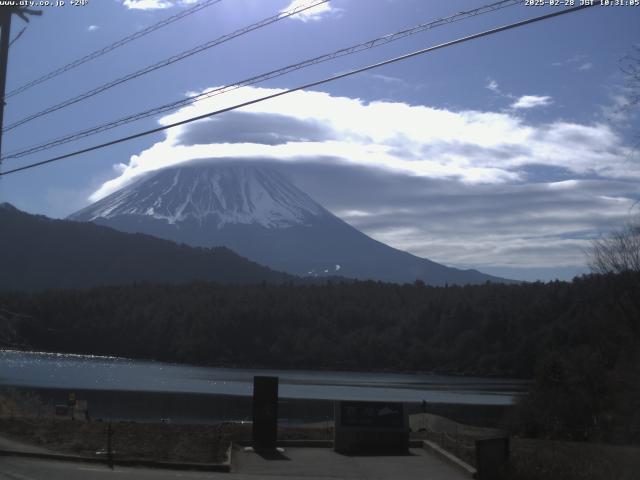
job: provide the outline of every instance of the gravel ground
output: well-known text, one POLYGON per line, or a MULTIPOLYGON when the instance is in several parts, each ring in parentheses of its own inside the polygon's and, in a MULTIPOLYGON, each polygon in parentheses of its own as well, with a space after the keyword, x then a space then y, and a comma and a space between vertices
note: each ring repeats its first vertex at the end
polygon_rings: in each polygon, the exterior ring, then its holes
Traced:
MULTIPOLYGON (((211 425, 197 425, 162 423, 112 422, 112 448, 116 456, 129 458, 208 463, 220 463, 226 459, 226 452, 231 442, 251 442, 251 424, 242 424, 229 422, 211 425)), ((57 452, 90 456, 100 456, 105 454, 107 448, 108 424, 101 421, 86 421, 52 418, 25 417, 0 417, 0 435, 5 438, 57 452)), ((324 440, 333 438, 333 427, 328 429, 324 422, 313 426, 288 426, 279 428, 279 438, 283 440, 324 440)))
MULTIPOLYGON (((167 461, 218 463, 226 460, 226 451, 232 439, 250 438, 250 426, 233 424, 203 425, 186 425, 155 423, 113 422, 111 426, 112 432, 112 448, 116 456, 131 458, 140 458, 167 461)), ((102 422, 75 421, 63 419, 17 417, 13 418, 0 418, 0 433, 8 438, 57 452, 91 456, 105 455, 107 445, 107 424, 102 422)))

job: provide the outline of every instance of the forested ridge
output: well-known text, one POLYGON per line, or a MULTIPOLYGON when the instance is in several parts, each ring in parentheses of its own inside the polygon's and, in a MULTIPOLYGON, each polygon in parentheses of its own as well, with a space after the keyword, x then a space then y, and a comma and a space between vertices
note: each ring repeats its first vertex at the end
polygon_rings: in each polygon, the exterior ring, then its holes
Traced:
POLYGON ((54 290, 36 293, 0 293, 0 306, 22 315, 17 332, 35 350, 111 355, 212 365, 375 370, 428 371, 532 378, 538 360, 551 352, 565 352, 586 349, 605 368, 614 368, 621 356, 636 349, 640 326, 640 274, 628 273, 615 275, 590 275, 567 282, 534 283, 518 285, 487 284, 476 286, 429 287, 421 283, 400 285, 371 282, 333 283, 322 285, 276 285, 232 286, 201 282, 177 286, 145 284, 77 290, 54 290))
POLYGON ((90 223, 56 220, 39 215, 31 215, 5 203, 0 205, 0 224, 2 231, 0 238, 0 289, 29 290, 33 291, 51 288, 80 288, 105 285, 125 285, 137 282, 152 281, 174 284, 186 283, 194 280, 211 281, 238 284, 251 284, 263 281, 277 283, 288 281, 299 281, 294 276, 275 271, 246 259, 224 247, 208 248, 196 248, 141 234, 128 234, 90 223))

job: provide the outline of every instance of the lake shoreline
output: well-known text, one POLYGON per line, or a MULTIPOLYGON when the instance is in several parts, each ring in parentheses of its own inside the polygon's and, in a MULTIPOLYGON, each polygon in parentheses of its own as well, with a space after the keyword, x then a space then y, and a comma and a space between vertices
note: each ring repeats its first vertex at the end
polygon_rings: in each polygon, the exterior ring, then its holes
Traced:
MULTIPOLYGON (((0 388, 0 394, 8 389, 15 391, 18 397, 32 398, 31 413, 37 417, 55 417, 55 405, 67 405, 71 392, 77 400, 86 402, 89 418, 94 421, 127 421, 147 423, 206 424, 211 425, 226 422, 246 423, 251 421, 252 397, 223 394, 206 394, 200 393, 105 390, 24 387, 7 385, 0 388)), ((484 427, 500 427, 505 417, 513 410, 513 405, 491 405, 436 403, 428 402, 426 406, 426 412, 448 418, 457 422, 484 427)), ((319 399, 295 399, 279 397, 279 422, 284 425, 301 425, 334 420, 334 401, 319 399)), ((402 402, 409 415, 423 413, 423 407, 421 402, 402 402)))
POLYGON ((424 402, 428 405, 438 405, 438 411, 464 412, 465 421, 469 411, 503 411, 514 405, 517 398, 526 392, 522 382, 505 379, 428 375, 294 370, 284 371, 197 367, 132 360, 115 357, 92 357, 76 355, 11 351, 0 351, 0 386, 11 386, 26 390, 36 390, 46 397, 46 405, 66 403, 68 394, 82 392, 89 402, 92 416, 104 417, 120 415, 124 419, 138 420, 142 419, 179 418, 183 421, 208 422, 219 420, 247 419, 255 375, 279 376, 279 396, 287 419, 321 420, 332 416, 333 400, 402 402, 415 408, 424 402))
POLYGON ((267 371, 274 370, 293 372, 304 370, 311 370, 319 372, 330 372, 364 374, 388 374, 434 376, 449 376, 463 378, 478 378, 507 380, 527 385, 533 380, 530 378, 510 376, 506 377, 497 373, 491 374, 438 368, 431 370, 375 369, 355 369, 349 368, 341 369, 339 365, 331 366, 300 366, 293 368, 285 365, 281 366, 276 365, 270 366, 246 363, 184 363, 175 361, 143 357, 132 357, 104 354, 80 353, 76 351, 43 351, 26 348, 0 348, 0 352, 15 352, 35 354, 74 356, 88 358, 97 358, 128 361, 146 362, 185 367, 230 369, 261 370, 267 371))

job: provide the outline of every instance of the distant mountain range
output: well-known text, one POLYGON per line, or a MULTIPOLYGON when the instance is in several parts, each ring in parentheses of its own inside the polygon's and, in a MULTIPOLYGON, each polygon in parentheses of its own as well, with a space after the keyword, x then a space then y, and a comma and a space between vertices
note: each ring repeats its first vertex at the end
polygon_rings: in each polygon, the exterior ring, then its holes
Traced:
POLYGON ((0 207, 0 290, 36 290, 52 288, 74 288, 104 285, 119 285, 137 282, 180 283, 199 280, 238 284, 279 283, 296 280, 294 276, 274 271, 243 258, 226 248, 195 248, 142 234, 129 234, 93 224, 51 219, 43 216, 27 214, 4 202, 0 207))
POLYGON ((198 247, 225 246, 245 257, 276 270, 285 271, 298 276, 338 275, 350 278, 367 279, 404 283, 419 280, 431 285, 471 284, 512 281, 481 273, 476 270, 462 270, 445 266, 388 246, 369 237, 332 214, 291 183, 274 168, 237 163, 233 164, 190 164, 156 171, 71 215, 69 219, 82 222, 92 222, 126 232, 138 232, 198 247))

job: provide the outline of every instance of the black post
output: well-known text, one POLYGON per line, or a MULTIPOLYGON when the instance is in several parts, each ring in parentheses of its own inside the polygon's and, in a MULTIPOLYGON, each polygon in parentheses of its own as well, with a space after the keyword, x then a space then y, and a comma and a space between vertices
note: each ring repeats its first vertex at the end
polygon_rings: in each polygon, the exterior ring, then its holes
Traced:
POLYGON ((255 450, 275 450, 277 442, 278 397, 278 377, 254 376, 253 404, 253 446, 255 450))
POLYGON ((0 7, 0 26, 1 30, 0 39, 0 157, 2 152, 2 136, 3 120, 5 103, 4 98, 5 94, 8 60, 10 37, 10 32, 12 12, 9 8, 5 7, 4 8, 0 7))
POLYGON ((112 440, 112 436, 113 432, 112 427, 110 422, 108 423, 107 432, 107 460, 109 468, 113 469, 113 461, 112 440))

